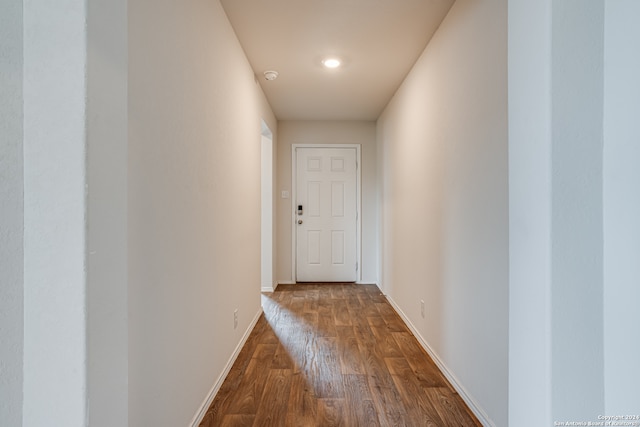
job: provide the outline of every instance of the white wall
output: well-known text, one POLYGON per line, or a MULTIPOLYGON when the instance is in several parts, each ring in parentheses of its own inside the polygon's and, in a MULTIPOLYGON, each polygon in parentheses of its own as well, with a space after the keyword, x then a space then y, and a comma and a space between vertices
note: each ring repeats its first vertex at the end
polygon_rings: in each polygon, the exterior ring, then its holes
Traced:
POLYGON ((291 154, 293 144, 361 144, 362 213, 362 252, 362 273, 361 282, 366 283, 378 283, 377 268, 377 239, 378 233, 376 201, 377 195, 376 149, 375 122, 363 121, 280 121, 278 125, 277 162, 277 184, 275 188, 277 216, 277 279, 280 284, 295 281, 292 275, 292 263, 291 210, 293 201, 292 186, 291 154), (291 197, 285 200, 280 197, 282 191, 289 191, 291 197))
POLYGON ((86 197, 87 232, 86 255, 86 303, 88 424, 93 427, 126 426, 128 402, 127 249, 127 40, 127 0, 92 0, 87 3, 87 72, 86 169, 87 192, 86 197))
POLYGON ((86 293, 85 246, 86 242, 85 185, 86 55, 86 1, 69 0, 59 4, 37 0, 24 3, 24 203, 24 388, 23 423, 25 427, 48 425, 57 426, 82 426, 86 419, 86 293))
POLYGON ((507 426, 508 366, 508 214, 507 147, 507 1, 497 0, 481 2, 458 0, 378 121, 378 141, 382 157, 383 289, 400 309, 481 411, 486 422, 507 426), (426 302, 426 316, 421 318, 420 299, 426 302))
POLYGON ((603 398, 603 315, 602 298, 603 294, 602 213, 602 135, 603 99, 602 83, 604 0, 557 0, 552 4, 551 101, 551 230, 551 304, 552 412, 554 420, 595 420, 604 413, 603 398))
POLYGON ((0 4, 0 119, 0 344, 0 414, 2 424, 10 427, 22 425, 22 390, 23 376, 22 372, 23 340, 23 168, 22 153, 23 149, 22 124, 22 63, 23 59, 22 38, 22 1, 5 1, 0 4))
POLYGON ((66 1, 61 4, 36 1, 24 5, 24 338, 23 425, 81 426, 88 422, 93 426, 126 425, 127 416, 126 241, 126 77, 126 1, 93 0, 89 2, 66 1))
POLYGON ((551 103, 551 1, 509 0, 509 226, 510 230, 509 345, 509 425, 539 426, 552 424, 551 403, 551 258, 549 253, 551 246, 551 126, 551 116, 549 110, 551 103))
POLYGON ((640 371, 632 355, 637 353, 639 334, 632 304, 640 298, 637 287, 640 273, 637 267, 640 206, 636 195, 640 177, 636 168, 640 152, 637 112, 640 89, 636 78, 640 65, 634 52, 639 34, 633 19, 640 11, 635 1, 580 1, 552 0, 536 3, 514 0, 509 2, 510 18, 510 103, 510 178, 511 252, 510 385, 509 406, 511 424, 538 426, 556 421, 597 421, 601 415, 638 414, 640 394, 637 389, 640 371))
POLYGON ((276 123, 220 4, 216 1, 162 2, 142 0, 129 3, 129 165, 128 169, 129 319, 129 425, 175 426, 188 424, 223 371, 236 346, 260 309, 260 145, 261 119, 276 133, 276 123), (239 327, 233 329, 233 310, 239 309, 239 327))
POLYGON ((604 298, 605 414, 640 414, 640 367, 637 357, 640 352, 640 330, 637 317, 640 294, 640 199, 637 192, 640 187, 640 123, 637 118, 640 107, 640 57, 637 53, 640 30, 636 19, 640 14, 640 3, 633 0, 607 0, 605 4, 604 107, 604 298))

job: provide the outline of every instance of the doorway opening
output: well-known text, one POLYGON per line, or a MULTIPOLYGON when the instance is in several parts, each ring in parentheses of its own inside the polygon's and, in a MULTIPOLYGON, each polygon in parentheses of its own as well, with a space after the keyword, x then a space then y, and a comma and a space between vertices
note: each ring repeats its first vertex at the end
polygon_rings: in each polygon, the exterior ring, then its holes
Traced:
POLYGON ((274 250, 273 245, 273 134, 263 119, 261 126, 261 290, 264 292, 273 292, 275 288, 274 284, 273 265, 273 254, 274 250))

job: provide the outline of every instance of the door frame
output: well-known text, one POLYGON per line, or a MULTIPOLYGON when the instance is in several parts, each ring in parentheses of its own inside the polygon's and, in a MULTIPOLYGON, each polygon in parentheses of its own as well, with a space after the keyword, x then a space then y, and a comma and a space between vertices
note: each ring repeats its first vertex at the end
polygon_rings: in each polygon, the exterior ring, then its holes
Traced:
POLYGON ((362 274, 361 245, 361 220, 362 216, 361 211, 361 171, 362 167, 361 156, 361 144, 292 144, 291 159, 292 170, 291 219, 291 241, 292 269, 291 276, 294 282, 297 283, 297 233, 298 227, 296 227, 297 215, 297 159, 296 148, 333 148, 356 149, 356 210, 357 214, 356 223, 356 260, 357 264, 356 283, 361 281, 362 274))
POLYGON ((273 231, 274 208, 275 204, 273 195, 274 191, 273 158, 273 134, 264 120, 261 121, 261 149, 261 240, 261 276, 260 280, 262 292, 272 292, 277 285, 274 282, 274 248, 273 244, 274 240, 273 231))

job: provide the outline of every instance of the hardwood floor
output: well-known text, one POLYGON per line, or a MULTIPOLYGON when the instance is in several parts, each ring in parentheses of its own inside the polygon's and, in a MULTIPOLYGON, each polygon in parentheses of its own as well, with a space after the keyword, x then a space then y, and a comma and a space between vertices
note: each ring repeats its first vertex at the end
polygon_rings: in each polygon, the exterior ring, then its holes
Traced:
POLYGON ((481 426, 377 288, 372 285, 338 284, 303 284, 299 285, 280 285, 274 293, 263 295, 264 314, 259 320, 199 427, 228 426, 455 426, 481 426))

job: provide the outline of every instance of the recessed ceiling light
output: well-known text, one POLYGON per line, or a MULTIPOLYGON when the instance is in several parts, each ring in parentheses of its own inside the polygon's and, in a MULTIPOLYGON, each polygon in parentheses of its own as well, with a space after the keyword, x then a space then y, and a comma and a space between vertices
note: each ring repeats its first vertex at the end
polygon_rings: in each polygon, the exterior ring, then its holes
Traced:
POLYGON ((341 65, 341 61, 339 59, 335 58, 327 58, 322 61, 323 65, 327 68, 336 68, 340 66, 341 65))

